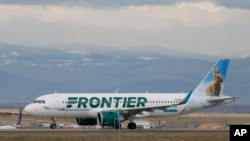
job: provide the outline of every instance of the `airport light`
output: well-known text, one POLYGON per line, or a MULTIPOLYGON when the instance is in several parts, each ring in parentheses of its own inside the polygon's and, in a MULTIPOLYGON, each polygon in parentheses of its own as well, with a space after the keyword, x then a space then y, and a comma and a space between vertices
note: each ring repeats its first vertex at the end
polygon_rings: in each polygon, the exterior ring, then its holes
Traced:
POLYGON ((158 141, 162 140, 161 139, 161 131, 160 133, 162 126, 161 128, 162 124, 162 123, 166 123, 166 121, 164 119, 163 121, 159 120, 158 123, 158 141))
MULTIPOLYGON (((116 134, 116 129, 115 124, 117 120, 121 121, 123 119, 121 118, 114 118, 114 141, 116 141, 116 136, 115 132, 116 134)), ((119 123, 118 130, 118 140, 120 141, 120 133, 121 125, 119 123)))

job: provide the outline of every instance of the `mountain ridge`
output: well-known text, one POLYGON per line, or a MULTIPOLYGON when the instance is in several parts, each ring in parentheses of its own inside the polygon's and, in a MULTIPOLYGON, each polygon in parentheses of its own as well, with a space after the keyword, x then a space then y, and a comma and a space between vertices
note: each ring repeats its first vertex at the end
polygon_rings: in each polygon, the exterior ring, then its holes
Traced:
MULTIPOLYGON (((45 48, 27 47, 15 45, 0 43, 0 84, 2 85, 0 97, 1 101, 29 101, 45 93, 52 93, 56 91, 61 92, 81 92, 85 93, 98 92, 113 92, 117 89, 121 89, 121 92, 132 92, 136 93, 141 92, 187 92, 194 89, 213 64, 217 57, 205 56, 204 58, 195 56, 192 59, 191 55, 184 56, 182 51, 178 56, 178 51, 173 55, 166 55, 154 53, 132 52, 114 51, 110 53, 108 51, 104 53, 96 53, 88 49, 79 49, 79 50, 68 48, 45 48)), ((227 78, 223 94, 241 97, 239 100, 236 100, 236 104, 248 104, 247 100, 250 96, 247 95, 250 82, 249 80, 250 58, 244 58, 242 59, 231 59, 227 78)))

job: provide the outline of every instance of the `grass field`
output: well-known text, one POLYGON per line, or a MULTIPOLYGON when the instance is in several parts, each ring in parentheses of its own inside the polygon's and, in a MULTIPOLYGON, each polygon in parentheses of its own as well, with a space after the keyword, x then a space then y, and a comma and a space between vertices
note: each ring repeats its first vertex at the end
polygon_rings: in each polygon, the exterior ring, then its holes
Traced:
MULTIPOLYGON (((117 131, 115 135, 113 131, 105 132, 107 131, 89 132, 81 131, 71 132, 73 131, 67 132, 62 132, 58 131, 60 132, 0 132, 0 137, 1 141, 106 141, 119 140, 118 132, 117 131)), ((161 130, 160 135, 158 131, 154 132, 145 130, 142 132, 131 132, 121 131, 120 138, 121 141, 155 141, 153 140, 159 141, 157 140, 166 141, 228 141, 229 139, 229 132, 227 131, 202 131, 190 132, 180 131, 174 132, 162 131, 161 130)))

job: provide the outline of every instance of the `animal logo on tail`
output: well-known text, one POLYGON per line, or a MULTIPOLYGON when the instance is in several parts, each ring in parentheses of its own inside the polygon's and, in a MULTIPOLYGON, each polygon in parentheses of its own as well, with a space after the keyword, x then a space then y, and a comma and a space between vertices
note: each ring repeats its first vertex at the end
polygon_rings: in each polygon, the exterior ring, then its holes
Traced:
POLYGON ((209 96, 219 96, 221 91, 221 83, 223 83, 223 78, 221 74, 220 74, 218 69, 214 69, 213 72, 214 80, 208 84, 207 88, 206 89, 206 95, 209 96))

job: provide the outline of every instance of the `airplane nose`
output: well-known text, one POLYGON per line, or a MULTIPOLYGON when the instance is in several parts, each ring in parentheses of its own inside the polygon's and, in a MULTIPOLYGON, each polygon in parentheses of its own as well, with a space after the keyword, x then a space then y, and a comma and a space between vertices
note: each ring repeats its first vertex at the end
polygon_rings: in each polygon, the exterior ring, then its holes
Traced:
POLYGON ((24 110, 27 115, 28 113, 28 116, 31 112, 31 108, 30 104, 26 106, 25 106, 24 110))

